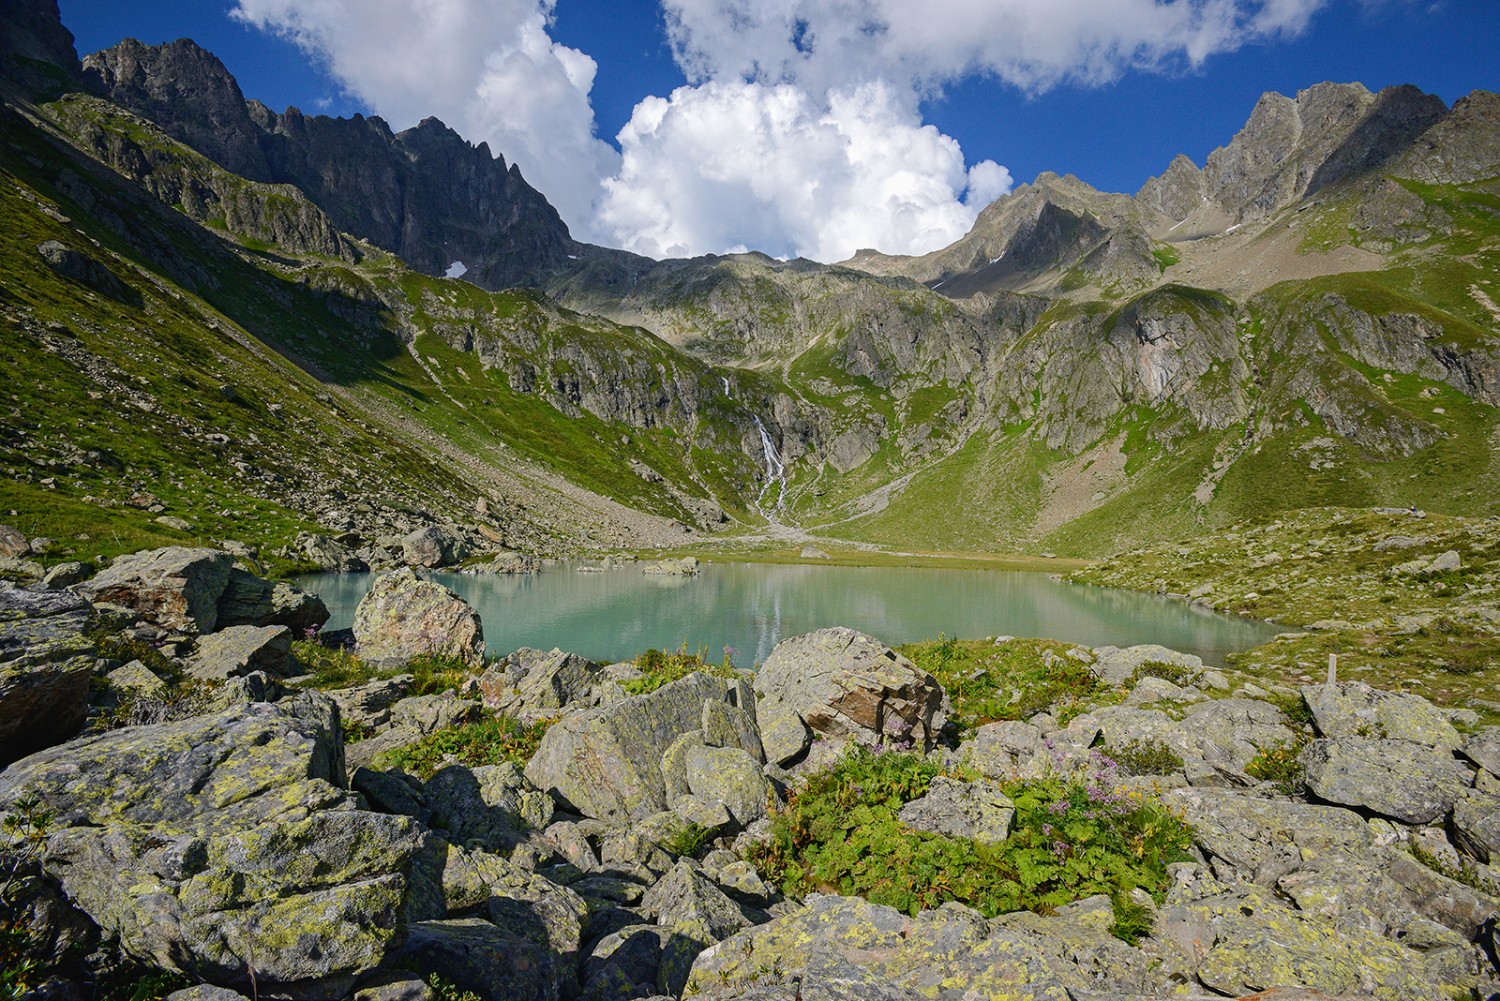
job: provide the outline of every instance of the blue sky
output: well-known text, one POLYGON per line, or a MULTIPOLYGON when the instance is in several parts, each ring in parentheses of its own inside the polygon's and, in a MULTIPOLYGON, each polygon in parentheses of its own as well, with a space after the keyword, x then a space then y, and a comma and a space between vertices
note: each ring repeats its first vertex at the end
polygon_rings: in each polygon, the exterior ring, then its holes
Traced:
POLYGON ((659 256, 746 249, 832 260, 871 243, 891 252, 923 252, 960 236, 985 201, 1044 170, 1073 173, 1102 189, 1132 192, 1182 151, 1198 162, 1233 135, 1263 91, 1290 93, 1322 80, 1361 81, 1372 89, 1407 81, 1451 101, 1476 88, 1500 89, 1500 2, 1485 0, 959 0, 930 4, 923 22, 900 23, 903 0, 854 0, 877 28, 836 23, 833 0, 755 0, 753 25, 723 10, 749 0, 455 0, 167 0, 59 0, 82 55, 131 35, 151 43, 191 36, 223 59, 249 97, 310 112, 383 114, 399 129, 433 113, 475 141, 487 140, 553 200, 578 236, 659 256))

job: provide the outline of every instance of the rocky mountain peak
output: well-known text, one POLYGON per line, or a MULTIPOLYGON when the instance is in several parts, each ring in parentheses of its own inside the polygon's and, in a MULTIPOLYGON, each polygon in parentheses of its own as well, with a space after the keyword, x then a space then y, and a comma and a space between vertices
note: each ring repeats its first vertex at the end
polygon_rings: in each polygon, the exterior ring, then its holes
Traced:
POLYGON ((278 115, 259 102, 246 100, 234 78, 218 58, 187 39, 153 47, 129 40, 89 57, 86 63, 93 84, 114 102, 150 120, 232 172, 253 180, 296 185, 342 230, 395 253, 419 271, 440 276, 456 259, 466 265, 466 279, 489 289, 536 284, 566 264, 574 245, 564 223, 547 200, 483 143, 475 147, 435 117, 396 134, 382 118, 356 114, 348 119, 305 115, 294 107, 278 115))
POLYGON ((83 63, 90 84, 114 102, 165 125, 169 123, 175 136, 231 171, 252 180, 269 181, 273 180, 244 96, 234 77, 217 57, 187 38, 160 45, 150 45, 128 38, 117 45, 86 57, 83 63))
POLYGON ((56 0, 0 0, 0 22, 5 28, 0 34, 0 89, 30 96, 76 85, 82 80, 82 73, 71 32, 62 24, 56 0))

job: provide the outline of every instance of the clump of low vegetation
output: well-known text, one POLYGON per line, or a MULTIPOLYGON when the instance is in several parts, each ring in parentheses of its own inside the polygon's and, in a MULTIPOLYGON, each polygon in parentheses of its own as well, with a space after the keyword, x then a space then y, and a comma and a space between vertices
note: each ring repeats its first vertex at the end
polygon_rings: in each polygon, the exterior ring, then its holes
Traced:
POLYGON ((858 896, 911 914, 955 900, 990 916, 1018 910, 1047 911, 1091 895, 1108 894, 1117 904, 1117 935, 1131 939, 1142 934, 1142 908, 1129 902, 1130 891, 1140 888, 1160 902, 1168 884, 1167 865, 1189 859, 1191 829, 1156 800, 1117 788, 1108 761, 1095 774, 1082 777, 1053 776, 1001 786, 1016 808, 1014 829, 1006 840, 995 845, 911 830, 897 819, 901 806, 923 795, 942 767, 919 755, 873 752, 855 746, 832 768, 813 775, 773 817, 768 838, 751 850, 751 859, 763 875, 792 897, 819 890, 858 896))
POLYGON ((1259 780, 1272 782, 1281 793, 1292 797, 1303 791, 1306 777, 1300 757, 1310 738, 1308 734, 1300 734, 1291 742, 1263 749, 1256 754, 1245 768, 1246 774, 1259 780))
POLYGON ((1045 710, 1066 715, 1082 706, 1085 699, 1096 701, 1105 688, 1086 663, 1069 654, 1070 644, 1044 639, 981 640, 964 641, 942 637, 938 640, 900 646, 897 650, 935 678, 950 696, 954 719, 962 733, 1000 720, 1023 720, 1045 710))
POLYGON ((621 686, 628 694, 639 695, 653 692, 667 684, 697 672, 701 672, 727 678, 735 677, 738 673, 730 659, 730 650, 726 648, 722 661, 716 663, 708 660, 704 651, 689 653, 685 645, 676 652, 668 652, 652 648, 645 651, 635 659, 634 665, 641 673, 640 677, 625 681, 621 686))
POLYGON ((366 662, 354 651, 344 648, 326 646, 313 639, 293 641, 293 657, 307 679, 304 684, 308 687, 320 690, 333 690, 355 686, 381 679, 401 675, 412 675, 412 695, 431 695, 459 688, 477 673, 476 668, 461 657, 449 654, 425 654, 414 657, 403 666, 385 669, 366 662))
POLYGON ((694 857, 714 838, 715 829, 692 821, 687 821, 672 832, 660 846, 676 857, 694 857))
POLYGON ((1192 683, 1198 677, 1199 669, 1176 663, 1148 660, 1137 666, 1132 675, 1131 681, 1132 685, 1148 677, 1167 681, 1175 685, 1184 686, 1192 683))
POLYGON ((535 753, 549 725, 545 722, 525 723, 504 714, 495 714, 477 722, 440 729, 411 744, 384 752, 376 758, 376 767, 403 770, 426 780, 443 767, 452 764, 474 767, 511 762, 519 767, 525 765, 535 753))
POLYGON ((1131 740, 1106 747, 1104 753, 1117 764, 1121 773, 1131 776, 1154 776, 1165 775, 1180 771, 1185 767, 1181 756, 1162 740, 1131 740))

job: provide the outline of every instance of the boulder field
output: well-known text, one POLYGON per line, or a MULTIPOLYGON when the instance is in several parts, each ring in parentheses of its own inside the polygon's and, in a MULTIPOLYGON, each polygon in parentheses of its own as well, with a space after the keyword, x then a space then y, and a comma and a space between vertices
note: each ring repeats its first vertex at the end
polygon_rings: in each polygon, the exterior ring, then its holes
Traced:
MULTIPOLYGON (((479 623, 454 596, 408 572, 383 579, 361 614, 356 639, 380 652, 369 676, 338 686, 318 681, 280 641, 327 619, 316 597, 260 579, 225 552, 175 549, 137 555, 63 591, 0 587, 0 809, 6 823, 5 915, 51 958, 109 951, 189 983, 171 998, 556 1001, 642 998, 1123 1001, 1173 997, 1365 998, 1412 1001, 1494 996, 1500 990, 1495 923, 1500 895, 1500 731, 1413 695, 1339 680, 1271 693, 1159 648, 1074 650, 1111 694, 1017 718, 964 726, 939 681, 876 638, 838 627, 783 641, 756 674, 704 670, 647 685, 639 667, 531 650, 484 661, 479 623), (956 901, 914 913, 827 891, 792 899, 749 860, 806 782, 852 749, 923 756, 943 772, 898 812, 904 827, 994 847, 1011 836, 1017 808, 1000 786, 1055 776, 1096 776, 1107 753, 1137 762, 1117 775, 1120 794, 1157 800, 1191 828, 1191 848, 1157 895, 1132 895, 1149 922, 1132 945, 1118 935, 1121 902, 1105 895, 991 917, 956 901), (418 766, 407 751, 505 720, 541 735, 524 757, 465 764, 454 740, 418 766), (456 665, 440 690, 425 690, 401 665, 424 651, 456 665), (131 713, 110 713, 106 695, 134 684, 131 713)), ((25 997, 89 997, 62 964, 25 997)))

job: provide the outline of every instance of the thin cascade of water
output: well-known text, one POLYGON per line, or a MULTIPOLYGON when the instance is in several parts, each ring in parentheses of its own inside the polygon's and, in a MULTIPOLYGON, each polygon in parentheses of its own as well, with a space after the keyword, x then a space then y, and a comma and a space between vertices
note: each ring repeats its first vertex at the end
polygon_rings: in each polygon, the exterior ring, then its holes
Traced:
POLYGON ((722 376, 720 377, 726 397, 732 399, 732 395, 730 382, 728 376, 722 376))
POLYGON ((783 509, 787 484, 785 466, 774 441, 759 417, 755 417, 754 422, 759 433, 765 459, 767 481, 757 499, 757 506, 764 516, 763 500, 766 492, 774 482, 779 487, 775 509, 778 513, 783 509))

